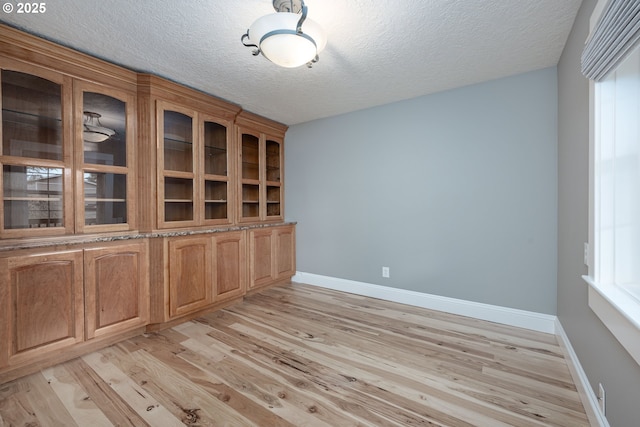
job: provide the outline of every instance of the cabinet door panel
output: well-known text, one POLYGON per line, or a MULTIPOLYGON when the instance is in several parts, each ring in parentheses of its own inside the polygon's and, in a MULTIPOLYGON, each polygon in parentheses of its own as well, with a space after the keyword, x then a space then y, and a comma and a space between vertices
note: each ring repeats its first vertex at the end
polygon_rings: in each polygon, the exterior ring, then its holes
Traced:
POLYGON ((170 317, 181 315, 205 306, 211 302, 211 263, 209 259, 211 252, 211 238, 187 238, 183 239, 170 240, 168 244, 169 248, 169 301, 170 317))
POLYGON ((214 263, 213 269, 214 273, 214 301, 218 301, 242 295, 245 289, 246 273, 246 250, 244 233, 240 232, 235 232, 231 233, 225 233, 218 236, 214 237, 215 246, 214 263))
POLYGON ((252 288, 270 283, 274 279, 273 246, 273 236, 271 230, 251 231, 250 254, 250 287, 252 288))
POLYGON ((292 276, 295 272, 295 228, 293 227, 279 228, 274 231, 276 242, 276 279, 292 276))
POLYGON ((4 273, 2 279, 2 306, 4 326, 0 338, 0 346, 4 347, 0 359, 0 364, 18 363, 47 351, 69 346, 83 340, 83 318, 82 251, 69 252, 2 259, 4 273))
POLYGON ((147 250, 144 242, 102 248, 88 249, 85 253, 86 314, 87 332, 87 338, 91 338, 109 333, 116 333, 131 328, 142 326, 148 321, 148 297, 147 250))

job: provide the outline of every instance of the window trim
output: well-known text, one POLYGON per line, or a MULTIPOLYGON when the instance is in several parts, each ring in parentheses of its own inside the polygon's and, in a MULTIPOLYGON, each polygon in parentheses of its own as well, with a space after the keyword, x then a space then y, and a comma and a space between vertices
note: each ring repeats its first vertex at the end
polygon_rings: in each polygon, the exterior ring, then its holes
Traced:
MULTIPOLYGON (((595 192, 596 188, 595 177, 596 145, 595 122, 595 82, 589 79, 589 204, 588 255, 587 260, 588 274, 582 277, 588 285, 588 304, 591 309, 639 365, 640 363, 640 302, 615 285, 595 282, 595 192)), ((606 3, 610 0, 599 0, 590 19, 590 37, 604 10, 606 3)))

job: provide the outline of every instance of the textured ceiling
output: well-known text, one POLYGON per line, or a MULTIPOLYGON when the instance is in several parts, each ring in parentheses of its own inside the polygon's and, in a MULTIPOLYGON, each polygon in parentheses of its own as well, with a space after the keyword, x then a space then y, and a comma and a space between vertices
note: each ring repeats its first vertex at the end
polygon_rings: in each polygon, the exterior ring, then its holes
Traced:
POLYGON ((240 38, 254 20, 273 11, 271 0, 56 0, 47 2, 45 14, 30 15, 0 12, 0 20, 13 26, 135 70, 154 73, 240 105, 245 109, 290 125, 556 65, 581 2, 576 0, 306 0, 310 17, 327 31, 328 43, 314 68, 284 69, 251 54, 251 49, 242 46, 240 38))

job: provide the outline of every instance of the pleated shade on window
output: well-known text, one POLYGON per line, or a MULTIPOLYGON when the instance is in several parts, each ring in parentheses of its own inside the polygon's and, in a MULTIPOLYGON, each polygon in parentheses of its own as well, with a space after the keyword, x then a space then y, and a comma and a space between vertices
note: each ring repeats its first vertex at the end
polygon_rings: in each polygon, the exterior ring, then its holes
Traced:
POLYGON ((581 60, 582 73, 588 78, 595 81, 601 80, 612 70, 630 53, 640 40, 640 0, 610 0, 605 6, 600 18, 587 41, 581 60))

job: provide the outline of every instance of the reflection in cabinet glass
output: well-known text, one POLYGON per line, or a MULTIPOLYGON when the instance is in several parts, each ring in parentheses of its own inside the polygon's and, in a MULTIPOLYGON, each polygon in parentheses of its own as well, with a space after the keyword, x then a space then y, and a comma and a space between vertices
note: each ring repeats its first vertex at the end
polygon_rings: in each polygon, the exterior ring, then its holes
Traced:
POLYGON ((84 162, 88 164, 94 164, 114 166, 127 166, 126 152, 127 146, 126 123, 126 105, 122 101, 106 95, 86 91, 83 95, 83 111, 85 122, 93 114, 98 114, 101 125, 106 128, 115 132, 115 133, 102 142, 92 142, 85 139, 83 143, 84 147, 84 162))
POLYGON ((1 78, 2 82, 2 155, 11 156, 62 161, 63 156, 61 85, 36 76, 14 71, 2 70, 1 78))
POLYGON ((4 229, 13 229, 49 227, 63 227, 63 169, 57 168, 3 165, 4 222, 4 229))
POLYGON ((127 223, 127 213, 126 194, 127 184, 126 175, 122 174, 106 173, 84 173, 84 195, 85 225, 110 224, 122 224, 127 223))
POLYGON ((192 118, 188 116, 178 112, 166 110, 164 113, 164 169, 175 171, 193 172, 193 141, 192 118))

